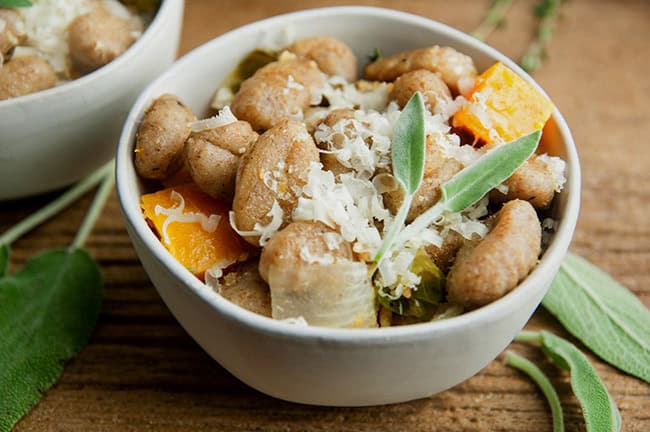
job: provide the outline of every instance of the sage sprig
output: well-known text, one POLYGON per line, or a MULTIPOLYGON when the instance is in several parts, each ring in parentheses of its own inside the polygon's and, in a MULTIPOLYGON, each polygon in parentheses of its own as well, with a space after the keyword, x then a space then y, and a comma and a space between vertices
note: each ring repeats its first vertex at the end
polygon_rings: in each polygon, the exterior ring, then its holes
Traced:
POLYGON ((0 432, 9 432, 14 424, 39 401, 43 393, 55 383, 63 371, 64 363, 78 353, 87 344, 99 315, 101 304, 102 275, 98 265, 83 248, 85 242, 112 188, 114 181, 114 166, 110 163, 62 195, 54 201, 0 236, 0 357, 2 365, 0 369, 0 432), (28 260, 22 269, 11 275, 6 275, 9 263, 9 244, 72 202, 100 180, 102 183, 76 237, 70 247, 47 250, 28 260))
POLYGON ((4 8, 19 7, 29 7, 33 5, 32 1, 28 0, 0 0, 0 7, 4 8))
POLYGON ((400 233, 395 243, 396 248, 413 236, 417 235, 437 219, 444 212, 460 212, 477 202, 491 190, 508 178, 534 153, 541 136, 541 131, 537 131, 513 141, 494 148, 481 157, 478 161, 462 170, 441 186, 441 197, 437 203, 419 216, 400 233))
POLYGON ((535 364, 523 357, 511 351, 507 351, 505 359, 506 365, 513 367, 527 374, 538 386, 546 398, 551 409, 553 421, 553 432, 564 432, 564 422, 562 409, 558 394, 552 384, 546 376, 535 364))
POLYGON ((586 426, 588 432, 617 432, 621 430, 621 417, 617 406, 588 360, 581 351, 568 341, 545 331, 538 333, 523 331, 514 340, 520 342, 539 343, 546 354, 557 366, 570 372, 571 387, 581 406, 586 426))
POLYGON ((621 370, 650 383, 650 311, 639 301, 637 297, 604 272, 582 258, 569 253, 565 258, 553 282, 542 303, 544 307, 557 317, 563 326, 601 358, 621 370))
POLYGON ((425 157, 425 146, 424 103, 419 90, 411 98, 400 114, 393 131, 393 138, 391 146, 391 152, 393 175, 403 189, 404 198, 395 218, 392 222, 380 248, 373 259, 379 264, 406 220, 413 198, 419 187, 423 177, 425 157))

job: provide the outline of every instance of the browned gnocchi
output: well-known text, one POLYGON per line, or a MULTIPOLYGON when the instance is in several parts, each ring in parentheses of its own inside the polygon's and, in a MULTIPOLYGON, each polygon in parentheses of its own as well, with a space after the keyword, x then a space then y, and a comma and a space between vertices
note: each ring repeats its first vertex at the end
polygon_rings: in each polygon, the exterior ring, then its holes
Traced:
POLYGON ((13 58, 0 69, 0 100, 17 97, 56 86, 57 77, 54 71, 46 61, 37 56, 24 56, 26 57, 13 58))
POLYGON ((181 102, 175 95, 165 94, 155 100, 145 113, 137 134, 135 154, 135 165, 138 173, 142 178, 161 180, 166 178, 181 168, 183 161, 182 157, 185 143, 191 132, 190 122, 197 120, 190 108, 181 102))
MULTIPOLYGON (((229 209, 229 226, 258 252, 228 263, 214 262, 215 273, 205 281, 223 295, 246 308, 279 320, 337 327, 365 327, 403 325, 450 317, 494 301, 515 288, 535 267, 543 248, 539 211, 549 208, 564 182, 561 158, 536 153, 501 184, 477 202, 459 212, 442 212, 422 225, 415 234, 389 247, 379 259, 381 249, 395 223, 402 233, 417 225, 440 201, 444 184, 506 141, 497 129, 489 130, 490 143, 477 135, 470 145, 462 134, 474 133, 473 117, 465 130, 457 127, 454 118, 460 113, 468 118, 486 107, 485 97, 501 101, 504 95, 475 95, 478 81, 485 87, 486 75, 479 76, 471 58, 450 47, 434 46, 381 57, 365 65, 363 81, 356 78, 357 55, 341 41, 323 36, 296 40, 272 56, 267 49, 264 64, 246 77, 238 88, 225 86, 215 92, 221 110, 214 118, 197 121, 169 94, 156 99, 145 115, 136 143, 136 167, 147 160, 168 174, 185 166, 188 179, 216 207, 229 209), (423 175, 415 194, 408 196, 395 171, 393 156, 396 125, 415 93, 422 97, 423 175), (154 119, 169 128, 170 157, 162 162, 141 149, 154 119), (226 283, 235 280, 256 284, 249 297, 226 283), (166 116, 160 111, 162 98, 176 114, 166 116), (257 266, 256 278, 251 276, 252 266, 257 266)), ((531 97, 547 111, 550 103, 532 87, 517 80, 512 89, 500 81, 494 88, 505 88, 523 98, 531 97)), ((201 231, 200 221, 214 215, 192 214, 186 219, 201 231)), ((498 64, 483 74, 503 74, 503 65, 498 64)), ((155 194, 147 194, 148 205, 155 194)))

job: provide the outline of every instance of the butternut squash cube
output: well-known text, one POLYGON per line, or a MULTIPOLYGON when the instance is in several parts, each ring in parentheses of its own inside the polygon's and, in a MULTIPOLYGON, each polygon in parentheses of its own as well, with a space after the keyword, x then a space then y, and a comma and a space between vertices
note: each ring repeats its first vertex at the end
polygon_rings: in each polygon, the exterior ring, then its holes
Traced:
POLYGON ((454 116, 452 122, 453 126, 472 134, 475 139, 475 144, 480 143, 489 145, 501 141, 508 142, 543 128, 553 111, 554 107, 550 100, 510 69, 503 64, 498 62, 481 74, 477 79, 474 86, 469 95, 469 103, 458 111, 454 116))
POLYGON ((204 193, 194 183, 190 183, 165 189, 141 196, 141 206, 145 219, 171 254, 185 267, 202 280, 206 270, 218 263, 232 263, 245 261, 253 251, 252 247, 231 228, 228 215, 229 207, 204 193))

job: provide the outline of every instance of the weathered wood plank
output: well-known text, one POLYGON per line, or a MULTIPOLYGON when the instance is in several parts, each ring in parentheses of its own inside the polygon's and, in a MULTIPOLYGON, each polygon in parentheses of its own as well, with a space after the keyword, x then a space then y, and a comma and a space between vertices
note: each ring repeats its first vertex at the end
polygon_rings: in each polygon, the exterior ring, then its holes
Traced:
MULTIPOLYGON (((246 387, 209 358, 174 320, 147 279, 127 238, 116 199, 113 195, 87 245, 101 264, 106 278, 105 298, 100 322, 89 347, 69 364, 61 380, 17 427, 17 431, 352 431, 540 431, 551 430, 550 413, 541 394, 524 375, 507 367, 498 358, 476 376, 450 390, 427 399, 390 406, 362 408, 322 408, 291 404, 273 399, 246 387)), ((536 76, 571 124, 581 154, 584 180, 582 214, 572 249, 608 271, 636 293, 646 305, 650 305, 650 191, 650 148, 645 137, 650 128, 650 81, 646 76, 650 63, 650 4, 642 0, 624 2, 575 0, 565 4, 563 17, 550 48, 550 58, 536 76)), ((348 3, 343 0, 224 1, 188 0, 181 51, 185 51, 226 31, 259 18, 303 8, 348 3)), ((622 410, 625 432, 650 431, 650 387, 589 356, 622 410)), ((39 249, 69 244, 90 200, 86 198, 13 245, 11 267, 15 269, 39 249)), ((437 19, 464 30, 471 30, 479 21, 488 1, 447 2, 440 0, 358 2, 401 9, 437 19)), ((507 27, 489 39, 492 44, 514 58, 520 56, 530 37, 533 21, 529 10, 534 1, 518 1, 511 10, 507 27)), ((551 366, 536 349, 515 344, 511 347, 537 362, 557 386, 565 409, 568 431, 585 431, 578 404, 571 394, 566 374, 551 366)), ((0 232, 51 199, 52 195, 0 205, 0 232)), ((540 309, 528 325, 528 329, 548 329, 566 335, 550 315, 540 309)))

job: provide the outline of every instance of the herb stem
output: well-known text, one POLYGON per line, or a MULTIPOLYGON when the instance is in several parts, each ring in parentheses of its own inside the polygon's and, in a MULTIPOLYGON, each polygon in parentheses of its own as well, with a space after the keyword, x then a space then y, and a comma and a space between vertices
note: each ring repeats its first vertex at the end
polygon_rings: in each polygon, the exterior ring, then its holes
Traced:
POLYGON ((105 165, 69 189, 54 200, 25 219, 9 229, 0 236, 0 245, 5 245, 9 246, 12 242, 61 211, 98 184, 104 178, 108 172, 113 170, 113 161, 105 165))
POLYGON ((538 332, 528 331, 522 331, 517 335, 515 336, 514 341, 518 342, 531 343, 542 343, 542 334, 538 332))
POLYGON ((83 247, 87 239, 109 196, 112 191, 115 180, 114 165, 114 160, 108 164, 109 169, 104 175, 102 183, 94 198, 92 203, 70 247, 71 250, 83 247))
POLYGON ((426 228, 438 219, 445 209, 444 204, 440 201, 420 215, 400 233, 395 242, 395 246, 396 248, 400 246, 410 238, 417 235, 426 228))
POLYGON ((373 260, 375 264, 371 267, 370 274, 371 276, 379 266, 385 255, 392 245, 392 239, 398 236, 399 231, 402 227, 410 209, 413 197, 413 195, 409 194, 405 191, 404 201, 401 206, 389 229, 387 234, 386 234, 379 250, 376 254, 373 260))
POLYGON ((512 0, 493 0, 482 21, 476 29, 470 33, 470 35, 481 41, 485 41, 490 34, 497 28, 505 23, 505 16, 512 4, 512 0))
POLYGON ((538 69, 541 65, 546 53, 546 49, 552 38, 559 14, 559 8, 563 0, 540 0, 535 9, 535 13, 540 19, 537 29, 535 39, 529 45, 521 59, 520 64, 524 70, 531 73, 538 69))
POLYGON ((562 408, 558 395, 552 384, 543 372, 533 363, 527 359, 513 352, 507 351, 505 360, 506 364, 527 374, 538 386, 546 398, 551 410, 553 421, 553 432, 564 432, 564 424, 562 408))

